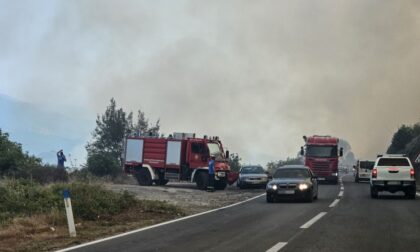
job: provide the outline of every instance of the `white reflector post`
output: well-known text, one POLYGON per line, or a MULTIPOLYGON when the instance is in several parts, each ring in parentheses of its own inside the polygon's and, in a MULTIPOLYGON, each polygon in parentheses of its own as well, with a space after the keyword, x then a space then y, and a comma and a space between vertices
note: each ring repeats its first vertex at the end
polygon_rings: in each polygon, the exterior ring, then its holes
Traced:
POLYGON ((65 207, 67 217, 69 232, 70 237, 76 237, 76 231, 75 227, 73 214, 69 190, 64 190, 63 192, 65 207))

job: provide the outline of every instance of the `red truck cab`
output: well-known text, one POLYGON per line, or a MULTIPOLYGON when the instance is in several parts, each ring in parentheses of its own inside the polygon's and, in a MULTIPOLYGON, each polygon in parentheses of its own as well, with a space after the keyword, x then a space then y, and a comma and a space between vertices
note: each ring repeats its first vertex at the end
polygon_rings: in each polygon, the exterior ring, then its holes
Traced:
POLYGON ((336 184, 338 183, 338 169, 339 157, 343 155, 343 151, 342 147, 338 152, 338 147, 339 139, 334 137, 328 136, 321 136, 315 135, 308 137, 304 136, 305 146, 301 148, 301 155, 303 155, 305 160, 304 163, 313 171, 320 181, 325 181, 330 182, 336 184))

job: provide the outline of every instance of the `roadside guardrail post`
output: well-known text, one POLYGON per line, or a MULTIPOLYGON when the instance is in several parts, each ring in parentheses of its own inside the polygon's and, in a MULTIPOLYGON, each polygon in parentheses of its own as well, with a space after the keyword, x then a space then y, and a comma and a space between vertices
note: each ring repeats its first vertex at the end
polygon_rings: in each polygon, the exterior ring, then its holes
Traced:
POLYGON ((69 233, 70 237, 76 237, 76 231, 75 227, 73 214, 69 190, 65 189, 63 192, 65 207, 67 217, 69 233))

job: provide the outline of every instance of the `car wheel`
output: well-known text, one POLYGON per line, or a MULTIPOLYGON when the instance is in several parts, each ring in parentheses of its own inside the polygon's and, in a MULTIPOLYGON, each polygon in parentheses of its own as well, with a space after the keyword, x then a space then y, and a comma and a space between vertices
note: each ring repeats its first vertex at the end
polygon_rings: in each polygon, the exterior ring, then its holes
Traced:
POLYGON ((376 188, 372 186, 371 185, 370 191, 371 189, 371 198, 377 199, 378 197, 378 192, 377 188, 376 188))
POLYGON ((267 203, 273 203, 274 201, 274 200, 272 196, 272 195, 267 193, 266 195, 266 199, 267 203))
POLYGON ((318 198, 318 191, 314 197, 314 200, 317 200, 318 198))

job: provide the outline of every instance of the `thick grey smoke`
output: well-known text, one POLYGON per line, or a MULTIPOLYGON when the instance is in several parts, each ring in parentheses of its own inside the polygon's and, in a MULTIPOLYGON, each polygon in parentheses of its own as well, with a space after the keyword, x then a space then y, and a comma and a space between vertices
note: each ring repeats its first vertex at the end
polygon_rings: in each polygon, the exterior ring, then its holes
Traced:
MULTIPOLYGON (((356 157, 368 158, 385 151, 394 131, 403 123, 413 123, 420 118, 420 72, 417 65, 420 60, 420 3, 415 1, 212 1, 100 1, 64 1, 55 5, 45 25, 46 32, 34 46, 32 54, 28 56, 20 71, 28 74, 22 82, 21 94, 37 101, 46 99, 46 89, 67 90, 68 95, 60 98, 60 102, 67 103, 78 102, 90 107, 94 113, 102 112, 112 96, 129 111, 141 108, 155 120, 160 116, 164 132, 183 131, 219 135, 232 152, 237 152, 248 162, 264 162, 295 155, 303 143, 301 135, 330 134, 349 140, 356 157)), ((47 97, 56 103, 59 98, 47 97)))

